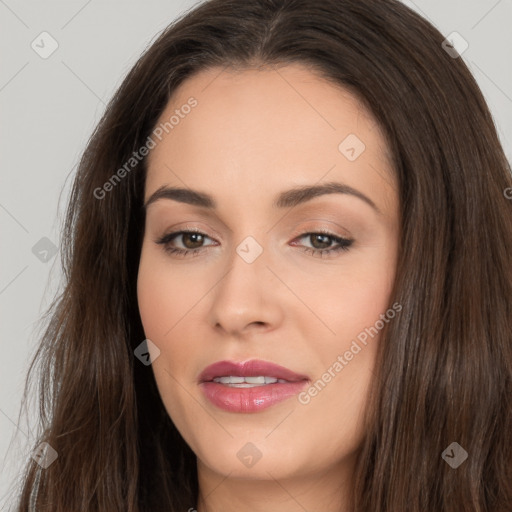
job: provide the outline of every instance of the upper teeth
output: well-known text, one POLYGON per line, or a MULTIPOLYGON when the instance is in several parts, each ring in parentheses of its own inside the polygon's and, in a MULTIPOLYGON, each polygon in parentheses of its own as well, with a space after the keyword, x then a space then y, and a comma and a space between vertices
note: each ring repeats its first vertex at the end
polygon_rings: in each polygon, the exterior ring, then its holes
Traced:
POLYGON ((212 380, 215 382, 225 384, 240 384, 259 385, 272 384, 277 382, 282 383, 288 382, 286 380, 274 378, 275 377, 261 376, 244 377, 238 376, 223 376, 221 377, 217 377, 212 380))

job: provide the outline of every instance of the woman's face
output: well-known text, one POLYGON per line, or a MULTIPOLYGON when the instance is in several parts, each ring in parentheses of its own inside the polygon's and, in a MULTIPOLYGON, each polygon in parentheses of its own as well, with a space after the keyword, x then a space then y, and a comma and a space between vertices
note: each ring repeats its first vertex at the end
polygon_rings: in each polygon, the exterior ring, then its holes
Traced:
POLYGON ((145 334, 161 351, 151 365, 167 413, 197 456, 199 472, 257 479, 304 477, 313 474, 339 474, 351 465, 364 436, 363 419, 381 328, 398 313, 389 303, 395 273, 399 228, 397 187, 383 137, 376 122, 346 90, 332 85, 298 64, 276 70, 204 71, 187 80, 177 89, 153 133, 145 190, 146 222, 138 278, 138 301, 145 334), (233 362, 233 366, 207 367, 220 361, 233 362), (266 362, 288 369, 284 373, 266 362))

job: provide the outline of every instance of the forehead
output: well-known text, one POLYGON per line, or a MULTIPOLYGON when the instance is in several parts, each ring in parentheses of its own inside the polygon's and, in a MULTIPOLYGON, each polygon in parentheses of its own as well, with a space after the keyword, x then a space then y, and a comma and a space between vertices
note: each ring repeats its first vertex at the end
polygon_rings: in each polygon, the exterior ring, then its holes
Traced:
POLYGON ((321 180, 323 176, 368 190, 381 185, 393 186, 393 175, 387 146, 379 125, 357 97, 342 87, 331 83, 306 67, 294 63, 283 67, 239 70, 214 68, 202 71, 186 80, 174 92, 156 126, 165 127, 148 157, 148 170, 145 194, 146 198, 159 187, 167 184, 214 190, 243 187, 253 191, 258 190, 282 189, 290 185, 310 184, 321 180), (191 97, 197 102, 193 108, 183 107, 190 104, 191 97))

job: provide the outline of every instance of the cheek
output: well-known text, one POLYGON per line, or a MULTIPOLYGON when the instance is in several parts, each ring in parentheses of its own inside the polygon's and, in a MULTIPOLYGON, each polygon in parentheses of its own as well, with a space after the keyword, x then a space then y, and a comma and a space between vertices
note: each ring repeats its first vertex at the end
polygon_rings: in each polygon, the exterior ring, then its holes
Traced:
MULTIPOLYGON (((319 411, 332 409, 331 420, 343 421, 346 428, 352 427, 352 435, 357 436, 356 419, 364 409, 367 391, 372 378, 376 354, 383 327, 397 315, 390 304, 390 299, 395 273, 394 253, 383 250, 370 257, 347 266, 347 271, 340 271, 334 279, 323 281, 323 287, 310 292, 308 303, 329 330, 322 328, 323 336, 317 336, 313 349, 319 363, 315 381, 319 384, 311 388, 311 401, 319 411), (338 404, 343 404, 343 412, 334 412, 338 404)), ((302 326, 305 331, 312 333, 311 327, 302 326)), ((310 399, 305 395, 303 404, 310 399)))
POLYGON ((341 266, 329 275, 320 277, 317 275, 307 279, 298 281, 295 289, 300 297, 304 297, 309 308, 315 315, 305 315, 303 322, 310 324, 309 331, 306 325, 301 326, 309 333, 315 325, 325 336, 325 341, 320 346, 327 351, 338 350, 364 329, 373 325, 388 308, 395 275, 395 265, 394 254, 391 247, 384 246, 364 255, 355 253, 345 260, 345 264, 341 266))
POLYGON ((187 312, 187 305, 193 303, 194 297, 197 293, 184 276, 179 272, 170 272, 169 262, 161 255, 143 247, 137 281, 137 296, 139 311, 146 336, 150 339, 160 340, 167 338, 173 327, 187 312))
POLYGON ((344 318, 353 319, 353 326, 359 326, 359 330, 373 325, 376 321, 388 308, 395 277, 396 263, 396 254, 394 246, 388 243, 383 243, 379 250, 375 250, 362 265, 356 267, 345 287, 346 296, 340 301, 345 308, 344 318))
POLYGON ((172 327, 170 314, 174 309, 174 305, 175 298, 170 287, 165 287, 164 278, 156 279, 156 273, 148 266, 141 265, 139 272, 137 286, 138 307, 145 333, 148 338, 154 340, 160 339, 167 330, 172 327))
POLYGON ((193 294, 189 287, 183 285, 178 274, 169 272, 168 262, 162 261, 161 256, 143 248, 141 256, 137 281, 137 295, 139 311, 145 335, 149 339, 160 349, 160 355, 151 365, 159 392, 167 412, 174 420, 185 415, 179 403, 171 399, 179 394, 180 390, 176 383, 175 377, 182 381, 182 377, 176 369, 183 368, 191 354, 187 352, 188 344, 172 343, 182 326, 179 322, 191 307, 186 305, 193 302, 189 296, 193 294))
POLYGON ((175 382, 171 376, 178 378, 183 383, 188 376, 183 377, 188 363, 199 352, 190 335, 196 325, 193 319, 194 313, 193 309, 201 297, 205 295, 208 287, 206 282, 204 289, 197 283, 192 284, 190 275, 177 267, 172 269, 172 263, 164 255, 150 247, 143 247, 137 281, 137 295, 139 312, 145 335, 149 339, 160 349, 160 356, 151 364, 156 380, 161 392, 169 393, 175 386, 175 382))

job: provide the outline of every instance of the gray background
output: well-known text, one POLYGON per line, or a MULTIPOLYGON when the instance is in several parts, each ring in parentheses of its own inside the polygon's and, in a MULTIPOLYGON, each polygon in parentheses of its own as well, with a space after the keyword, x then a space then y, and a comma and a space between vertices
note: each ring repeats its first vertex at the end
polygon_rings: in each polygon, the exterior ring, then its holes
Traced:
MULTIPOLYGON (((29 443, 34 439, 26 422, 17 423, 25 375, 41 331, 40 317, 58 288, 61 275, 59 256, 52 256, 51 246, 59 246, 60 230, 69 190, 79 157, 108 100, 142 51, 170 21, 197 2, 172 0, 61 0, 0 0, 0 43, 3 49, 0 73, 0 147, 1 161, 0 214, 2 261, 0 268, 1 345, 0 374, 0 510, 10 509, 9 491, 30 454, 29 443), (46 30, 58 43, 58 49, 48 58, 42 59, 30 46, 46 30)), ((407 4, 427 18, 446 36, 457 30, 470 45, 463 55, 484 93, 495 119, 507 156, 512 157, 512 68, 511 64, 512 34, 512 0, 405 0, 407 4)), ((36 415, 36 401, 34 396, 30 403, 29 418, 36 415)))

